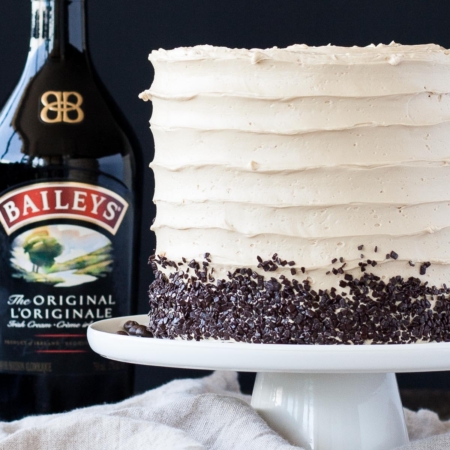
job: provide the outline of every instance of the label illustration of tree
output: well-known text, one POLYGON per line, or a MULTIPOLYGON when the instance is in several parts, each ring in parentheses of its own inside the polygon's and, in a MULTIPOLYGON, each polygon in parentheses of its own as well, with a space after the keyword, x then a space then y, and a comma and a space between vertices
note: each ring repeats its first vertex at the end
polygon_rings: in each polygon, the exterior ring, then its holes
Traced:
POLYGON ((51 236, 48 231, 44 229, 40 229, 28 236, 23 245, 24 252, 28 254, 29 258, 33 265, 33 273, 39 273, 39 269, 41 266, 44 270, 49 269, 54 265, 55 259, 62 254, 64 247, 59 243, 57 239, 51 236))
POLYGON ((113 269, 114 259, 112 242, 102 233, 78 225, 66 224, 53 224, 34 229, 28 230, 17 236, 12 243, 10 248, 11 256, 10 262, 13 269, 13 277, 23 279, 31 283, 42 283, 58 287, 70 287, 94 281, 98 279, 107 277, 113 269))

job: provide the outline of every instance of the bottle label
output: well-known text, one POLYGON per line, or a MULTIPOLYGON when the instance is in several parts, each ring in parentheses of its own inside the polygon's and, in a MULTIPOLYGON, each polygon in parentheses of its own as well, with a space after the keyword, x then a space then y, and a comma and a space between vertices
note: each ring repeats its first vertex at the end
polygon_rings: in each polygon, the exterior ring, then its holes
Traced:
POLYGON ((44 182, 30 185, 12 190, 0 197, 0 221, 5 231, 1 233, 2 259, 2 271, 0 277, 0 372, 41 373, 90 373, 122 367, 102 359, 90 351, 86 338, 86 329, 94 321, 127 314, 130 301, 126 294, 130 291, 129 257, 131 253, 128 228, 132 229, 131 223, 123 224, 130 218, 130 203, 121 195, 107 188, 83 183, 68 182, 44 182))
POLYGON ((78 219, 96 224, 115 235, 122 222, 129 205, 124 199, 110 190, 80 183, 70 182, 51 182, 49 183, 42 183, 14 190, 0 198, 0 220, 7 234, 9 235, 25 225, 48 219, 59 218, 78 219))

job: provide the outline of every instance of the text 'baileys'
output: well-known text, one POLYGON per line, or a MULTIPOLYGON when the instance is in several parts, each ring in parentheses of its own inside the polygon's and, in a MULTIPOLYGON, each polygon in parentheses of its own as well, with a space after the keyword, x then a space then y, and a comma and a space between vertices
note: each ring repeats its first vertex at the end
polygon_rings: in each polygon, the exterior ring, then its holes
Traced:
POLYGON ((96 224, 105 228, 115 235, 128 208, 128 203, 122 198, 113 192, 100 187, 68 182, 52 182, 35 184, 9 192, 4 197, 0 198, 0 220, 6 232, 10 234, 22 226, 42 219, 59 218, 77 218, 88 221, 92 221, 96 224))

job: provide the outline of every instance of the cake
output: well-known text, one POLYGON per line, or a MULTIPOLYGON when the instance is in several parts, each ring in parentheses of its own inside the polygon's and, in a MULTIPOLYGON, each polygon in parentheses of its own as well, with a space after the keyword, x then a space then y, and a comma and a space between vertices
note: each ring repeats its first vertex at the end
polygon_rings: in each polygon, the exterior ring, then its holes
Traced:
POLYGON ((214 339, 253 343, 310 344, 394 344, 450 341, 450 52, 435 44, 407 46, 394 44, 363 47, 310 47, 298 44, 282 49, 232 49, 208 46, 153 51, 149 58, 156 71, 151 88, 140 97, 153 103, 151 126, 156 148, 154 162, 156 218, 152 228, 157 238, 157 249, 150 261, 157 277, 150 287, 150 319, 147 329, 155 338, 214 339))

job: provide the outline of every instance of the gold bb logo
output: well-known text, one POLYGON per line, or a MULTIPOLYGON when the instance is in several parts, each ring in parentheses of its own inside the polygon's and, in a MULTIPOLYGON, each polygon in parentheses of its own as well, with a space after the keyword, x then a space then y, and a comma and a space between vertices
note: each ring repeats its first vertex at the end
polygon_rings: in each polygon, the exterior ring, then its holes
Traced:
POLYGON ((41 100, 43 107, 40 114, 41 120, 46 123, 61 123, 61 122, 73 124, 82 122, 84 119, 84 113, 81 107, 83 103, 83 96, 77 92, 48 91, 42 95, 41 100))

